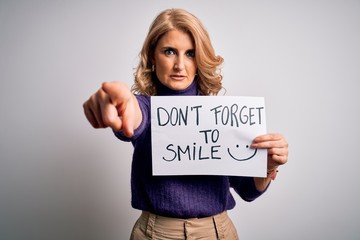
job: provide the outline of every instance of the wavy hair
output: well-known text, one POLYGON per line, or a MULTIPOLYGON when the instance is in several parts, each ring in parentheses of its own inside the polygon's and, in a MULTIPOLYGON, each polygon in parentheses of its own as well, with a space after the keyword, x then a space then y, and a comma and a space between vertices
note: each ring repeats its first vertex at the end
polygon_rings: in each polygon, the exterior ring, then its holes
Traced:
POLYGON ((195 45, 195 59, 197 66, 197 78, 199 89, 202 95, 217 95, 222 88, 221 64, 223 63, 223 57, 216 55, 212 46, 208 32, 198 18, 192 14, 182 9, 167 9, 159 14, 155 19, 150 26, 148 34, 145 40, 141 51, 139 55, 140 60, 134 74, 135 82, 132 87, 132 91, 138 93, 150 96, 154 95, 157 93, 155 84, 156 74, 151 70, 152 66, 151 58, 153 55, 159 39, 171 30, 180 30, 190 35, 195 45))

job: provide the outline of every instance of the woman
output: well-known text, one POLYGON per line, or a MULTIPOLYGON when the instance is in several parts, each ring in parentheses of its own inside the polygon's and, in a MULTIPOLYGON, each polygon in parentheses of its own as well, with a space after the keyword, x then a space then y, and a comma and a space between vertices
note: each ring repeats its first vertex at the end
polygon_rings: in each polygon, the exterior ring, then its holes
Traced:
POLYGON ((230 192, 230 186, 246 201, 252 201, 261 195, 267 188, 271 180, 275 178, 278 166, 287 163, 288 145, 281 134, 268 134, 254 138, 252 147, 267 149, 268 153, 268 177, 262 178, 223 176, 152 176, 150 113, 150 96, 157 95, 216 95, 222 88, 220 69, 223 60, 220 56, 216 56, 210 41, 209 35, 199 20, 189 12, 179 9, 169 9, 160 13, 151 25, 140 55, 140 61, 135 73, 135 83, 130 91, 124 83, 118 82, 104 83, 101 88, 86 101, 83 106, 86 117, 94 128, 112 128, 116 136, 123 141, 131 141, 134 147, 131 178, 132 200, 132 206, 136 209, 142 210, 142 214, 136 223, 131 234, 131 239, 238 239, 235 227, 227 215, 227 210, 233 209, 235 205, 234 199, 230 192))

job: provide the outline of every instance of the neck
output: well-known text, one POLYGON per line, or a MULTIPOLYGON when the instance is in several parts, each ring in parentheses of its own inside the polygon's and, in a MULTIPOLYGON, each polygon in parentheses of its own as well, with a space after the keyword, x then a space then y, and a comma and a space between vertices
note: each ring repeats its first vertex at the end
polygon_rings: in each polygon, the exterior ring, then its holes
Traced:
POLYGON ((195 80, 186 88, 182 90, 175 90, 171 89, 164 85, 159 81, 157 79, 156 84, 157 93, 156 95, 160 96, 179 95, 185 95, 190 96, 199 95, 197 81, 195 80))

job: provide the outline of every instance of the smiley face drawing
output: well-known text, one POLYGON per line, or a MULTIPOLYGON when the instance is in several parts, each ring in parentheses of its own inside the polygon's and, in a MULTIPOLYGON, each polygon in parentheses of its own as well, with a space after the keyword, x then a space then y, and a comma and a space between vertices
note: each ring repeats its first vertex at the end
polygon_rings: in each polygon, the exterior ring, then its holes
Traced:
POLYGON ((237 150, 236 149, 236 154, 231 153, 230 148, 227 148, 227 150, 231 158, 232 157, 234 160, 239 161, 245 161, 249 160, 255 156, 257 152, 257 149, 250 149, 250 146, 245 144, 246 145, 241 145, 237 144, 236 146, 237 150), (234 156, 235 154, 236 156, 236 157, 234 156))

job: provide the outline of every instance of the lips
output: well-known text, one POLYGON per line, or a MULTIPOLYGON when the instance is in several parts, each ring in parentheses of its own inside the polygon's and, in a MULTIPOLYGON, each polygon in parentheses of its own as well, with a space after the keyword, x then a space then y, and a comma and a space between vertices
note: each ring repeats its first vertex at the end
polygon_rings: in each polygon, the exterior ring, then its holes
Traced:
POLYGON ((187 77, 183 75, 170 75, 170 78, 174 80, 180 81, 185 79, 187 77))

